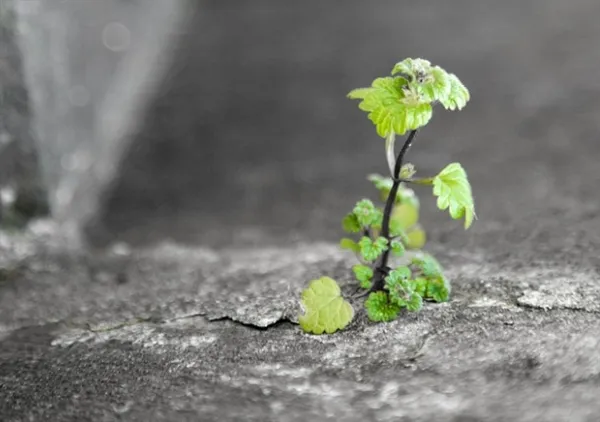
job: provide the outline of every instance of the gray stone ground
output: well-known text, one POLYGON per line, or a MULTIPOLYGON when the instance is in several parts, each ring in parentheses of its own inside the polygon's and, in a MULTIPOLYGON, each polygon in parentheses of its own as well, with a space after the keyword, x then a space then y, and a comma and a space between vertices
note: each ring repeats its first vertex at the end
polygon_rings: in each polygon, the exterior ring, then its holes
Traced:
MULTIPOLYGON (((250 421, 597 421, 600 410, 600 205, 598 198, 600 143, 600 85, 598 81, 600 26, 600 4, 595 0, 499 2, 423 2, 401 18, 409 29, 398 29, 388 1, 375 15, 381 30, 359 28, 361 10, 340 9, 338 13, 286 13, 280 18, 303 27, 316 18, 315 26, 280 39, 268 31, 269 14, 256 11, 246 32, 230 36, 226 56, 209 70, 201 66, 184 70, 209 79, 242 56, 249 66, 236 80, 238 94, 210 104, 214 113, 236 118, 236 125, 200 122, 194 128, 178 126, 166 100, 153 111, 175 120, 144 147, 147 161, 136 155, 116 191, 107 225, 115 237, 141 246, 132 250, 118 245, 104 255, 72 250, 51 222, 38 221, 25 232, 0 234, 0 420, 5 421, 53 420, 250 421), (336 249, 340 217, 359 197, 373 193, 363 175, 385 169, 382 146, 354 105, 342 97, 348 89, 388 70, 388 57, 421 54, 458 73, 472 90, 473 101, 461 114, 438 113, 431 126, 420 134, 409 157, 423 173, 434 172, 449 162, 460 159, 472 178, 479 219, 468 232, 436 209, 423 190, 424 223, 431 233, 428 249, 439 257, 454 285, 449 304, 428 304, 419 315, 405 315, 390 324, 371 324, 362 312, 348 329, 332 336, 305 336, 296 325, 298 293, 311 278, 328 274, 344 284, 345 293, 352 292, 349 255, 336 249), (306 80, 317 81, 360 65, 362 69, 331 87, 306 91, 307 82, 279 61, 268 68, 277 90, 297 79, 287 92, 298 100, 270 99, 242 77, 260 77, 260 39, 274 40, 279 52, 304 43, 318 44, 324 50, 296 60, 315 64, 306 69, 306 80), (377 39, 398 36, 397 50, 377 51, 377 39), (275 112, 291 116, 274 130, 262 113, 275 112), (347 31, 349 47, 343 47, 324 28, 347 31), (161 136, 180 140, 179 148, 165 154, 161 136), (412 37, 419 25, 440 37, 412 37), (140 187, 150 174, 160 175, 151 190, 140 187), (340 49, 344 65, 334 68, 332 56, 340 49), (204 149, 198 149, 186 130, 199 135, 204 149), (240 42, 245 37, 254 40, 252 52, 240 42), (232 158, 236 169, 222 165, 224 157, 232 158), (378 64, 364 69, 361 62, 376 59, 378 64), (237 149, 222 141, 239 140, 237 149), (312 110, 320 97, 318 114, 312 110)), ((241 25, 245 15, 221 10, 205 29, 219 40, 219 22, 241 25)), ((171 104, 190 102, 184 77, 175 79, 171 104)), ((214 100, 222 91, 217 82, 206 87, 214 100)))
POLYGON ((3 255, 14 271, 4 274, 0 287, 0 413, 6 421, 35 420, 194 420, 303 421, 307 420, 450 421, 595 421, 600 407, 600 319, 596 217, 577 223, 569 219, 569 230, 557 230, 548 221, 537 223, 535 233, 522 224, 509 229, 481 223, 473 241, 451 249, 438 243, 434 247, 453 282, 452 300, 446 304, 428 304, 419 315, 408 314, 389 324, 371 324, 361 311, 349 329, 331 336, 304 335, 296 324, 299 291, 310 279, 327 273, 343 283, 345 293, 351 293, 349 267, 354 259, 328 243, 299 244, 287 247, 212 250, 207 248, 187 248, 168 243, 128 253, 122 247, 103 257, 64 252, 53 236, 40 234, 52 228, 39 222, 28 235, 2 237, 3 255))

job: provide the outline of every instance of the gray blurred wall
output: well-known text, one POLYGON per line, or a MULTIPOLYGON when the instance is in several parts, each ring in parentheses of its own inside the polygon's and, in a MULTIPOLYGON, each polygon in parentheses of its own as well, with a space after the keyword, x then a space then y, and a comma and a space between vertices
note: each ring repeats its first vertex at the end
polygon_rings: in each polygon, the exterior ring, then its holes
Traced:
POLYGON ((349 90, 388 72, 396 61, 408 56, 426 58, 459 75, 472 92, 472 101, 462 113, 437 113, 431 125, 420 135, 409 157, 422 172, 434 172, 452 160, 460 160, 472 177, 479 215, 489 223, 506 221, 516 206, 531 214, 552 202, 557 189, 591 189, 595 179, 575 180, 564 177, 576 153, 580 167, 595 166, 597 125, 594 115, 600 111, 599 63, 600 3, 594 0, 464 1, 429 0, 411 4, 394 1, 219 2, 215 1, 30 1, 17 2, 22 52, 41 161, 54 215, 63 221, 84 227, 89 240, 100 246, 120 238, 138 244, 167 237, 196 243, 219 244, 265 243, 288 239, 331 240, 339 235, 339 218, 360 196, 373 194, 364 175, 385 170, 383 147, 363 113, 344 97, 349 90), (558 187, 550 182, 551 177, 563 178, 558 187))

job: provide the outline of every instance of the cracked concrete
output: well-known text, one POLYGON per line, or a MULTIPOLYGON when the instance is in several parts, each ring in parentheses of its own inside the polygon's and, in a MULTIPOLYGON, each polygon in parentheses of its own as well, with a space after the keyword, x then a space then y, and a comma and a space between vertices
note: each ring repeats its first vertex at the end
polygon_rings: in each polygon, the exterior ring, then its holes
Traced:
MULTIPOLYGON (((0 284, 0 414, 8 421, 47 419, 54 420, 235 420, 266 421, 336 420, 421 421, 438 420, 593 421, 599 409, 600 382, 600 320, 594 300, 600 293, 598 268, 586 264, 585 256, 567 266, 540 258, 525 268, 508 259, 497 265, 483 249, 448 251, 432 245, 453 281, 452 301, 442 304, 426 304, 420 314, 405 314, 390 324, 371 324, 361 310, 347 329, 331 336, 306 336, 296 324, 299 292, 312 277, 327 274, 339 280, 346 295, 352 291, 350 266, 355 258, 329 243, 300 244, 286 248, 258 248, 248 251, 185 247, 168 243, 120 254, 89 255, 65 250, 52 222, 38 222, 38 230, 5 238, 7 264, 20 264, 20 270, 0 284), (88 266, 107 276, 91 278, 88 266), (109 275, 123 272, 125 283, 109 275), (46 237, 38 235, 43 225, 46 237)), ((504 230, 495 232, 498 244, 511 235, 504 230)))

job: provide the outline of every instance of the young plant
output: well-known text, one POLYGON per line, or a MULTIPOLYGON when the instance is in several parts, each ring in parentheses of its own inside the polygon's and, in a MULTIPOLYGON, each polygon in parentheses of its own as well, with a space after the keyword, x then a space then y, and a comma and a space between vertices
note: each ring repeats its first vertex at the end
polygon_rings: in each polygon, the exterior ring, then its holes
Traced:
MULTIPOLYGON (((355 253, 360 263, 351 268, 363 292, 359 297, 367 297, 364 304, 368 317, 373 321, 392 321, 405 309, 412 312, 420 311, 424 301, 443 302, 449 300, 450 284, 436 259, 422 250, 426 241, 426 233, 418 222, 420 204, 413 190, 407 184, 432 186, 439 210, 448 210, 452 219, 464 219, 464 228, 468 229, 476 218, 471 188, 465 171, 459 163, 450 163, 434 177, 416 178, 415 166, 404 161, 418 131, 431 120, 433 107, 439 105, 448 110, 461 110, 470 99, 469 91, 456 76, 425 60, 408 58, 396 64, 392 69, 391 76, 376 78, 369 87, 352 90, 347 97, 360 101, 357 107, 368 113, 368 117, 375 126, 378 135, 385 139, 385 153, 391 176, 369 175, 368 179, 373 182, 385 204, 382 209, 368 199, 361 199, 342 220, 342 229, 355 237, 342 238, 340 247, 355 253), (397 156, 395 152, 396 136, 408 135, 397 156)), ((305 332, 317 334, 332 333, 347 326, 354 316, 351 306, 341 295, 339 287, 333 279, 324 277, 312 282, 302 295, 302 303, 306 313, 300 317, 300 325, 305 332)))

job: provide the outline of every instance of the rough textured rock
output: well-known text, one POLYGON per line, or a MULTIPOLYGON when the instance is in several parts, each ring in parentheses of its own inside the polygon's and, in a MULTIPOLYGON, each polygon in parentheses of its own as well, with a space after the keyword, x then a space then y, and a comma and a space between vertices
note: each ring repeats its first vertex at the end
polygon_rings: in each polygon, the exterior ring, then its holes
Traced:
MULTIPOLYGON (((444 304, 427 304, 420 314, 405 314, 394 323, 371 324, 361 310, 347 329, 332 336, 304 335, 296 324, 299 292, 309 280, 324 274, 338 278, 346 295, 353 291, 350 268, 354 258, 328 243, 299 244, 285 248, 227 249, 188 248, 167 242, 155 247, 131 251, 119 246, 106 255, 89 255, 63 250, 62 241, 51 224, 39 222, 25 234, 0 237, 4 270, 0 290, 0 414, 3 420, 150 420, 154 421, 195 420, 303 421, 308 420, 451 421, 595 421, 600 408, 597 398, 600 393, 600 320, 596 303, 600 292, 598 266, 594 252, 575 254, 558 246, 550 257, 537 249, 540 241, 534 237, 519 242, 519 254, 508 254, 523 227, 488 230, 495 246, 471 245, 455 249, 431 245, 453 281, 452 301, 444 304)), ((597 244, 598 238, 583 237, 597 244)))

